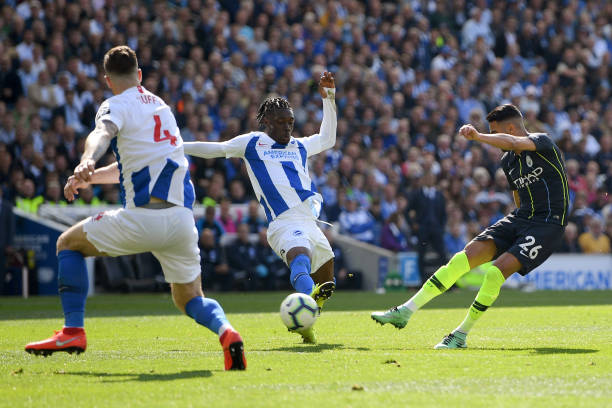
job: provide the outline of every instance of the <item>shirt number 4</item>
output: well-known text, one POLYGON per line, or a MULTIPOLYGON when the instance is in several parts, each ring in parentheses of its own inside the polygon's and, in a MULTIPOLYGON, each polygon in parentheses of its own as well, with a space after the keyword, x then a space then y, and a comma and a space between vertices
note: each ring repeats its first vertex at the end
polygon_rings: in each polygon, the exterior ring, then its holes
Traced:
POLYGON ((163 130, 164 137, 161 137, 161 130, 162 124, 159 115, 154 115, 155 126, 154 131, 154 142, 161 142, 169 140, 171 145, 176 146, 177 144, 177 137, 172 135, 168 130, 163 130))

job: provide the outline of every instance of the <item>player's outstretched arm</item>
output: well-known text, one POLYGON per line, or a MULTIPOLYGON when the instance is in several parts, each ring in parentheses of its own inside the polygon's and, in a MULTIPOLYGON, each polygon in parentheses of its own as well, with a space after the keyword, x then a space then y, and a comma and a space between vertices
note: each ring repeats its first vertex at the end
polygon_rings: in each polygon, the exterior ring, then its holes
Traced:
POLYGON ((118 162, 113 163, 104 167, 96 169, 94 171, 90 176, 90 181, 86 182, 78 178, 74 175, 70 176, 64 188, 64 196, 69 201, 73 201, 80 188, 85 188, 91 184, 115 184, 119 182, 120 173, 118 167, 118 162))
POLYGON ((309 157, 331 148, 335 145, 336 141, 337 115, 335 101, 335 83, 333 73, 325 71, 321 76, 319 84, 319 92, 323 101, 323 117, 319 133, 317 134, 300 139, 306 148, 307 153, 309 157))
POLYGON ((112 139, 117 136, 118 130, 117 126, 111 120, 102 120, 97 123, 96 128, 88 135, 85 146, 85 150, 79 164, 74 171, 74 176, 79 180, 85 182, 91 182, 91 177, 95 169, 95 164, 106 152, 112 139))
POLYGON ((207 158, 226 158, 226 146, 225 142, 185 142, 183 145, 185 154, 191 155, 196 157, 207 158))
POLYGON ((507 151, 513 151, 517 152, 524 151, 535 151, 536 147, 535 143, 527 137, 516 136, 498 133, 499 134, 486 134, 478 132, 472 125, 463 125, 459 131, 460 134, 470 140, 474 140, 494 146, 507 151))

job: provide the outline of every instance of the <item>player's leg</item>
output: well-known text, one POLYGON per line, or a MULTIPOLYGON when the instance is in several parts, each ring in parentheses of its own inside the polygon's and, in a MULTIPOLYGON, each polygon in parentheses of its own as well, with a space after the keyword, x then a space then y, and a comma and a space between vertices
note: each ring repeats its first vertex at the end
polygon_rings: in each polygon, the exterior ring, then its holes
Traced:
POLYGON ((24 348, 27 352, 36 354, 47 355, 57 351, 75 352, 79 353, 86 350, 86 337, 84 329, 84 316, 85 306, 89 285, 87 269, 84 258, 88 256, 105 256, 106 254, 98 250, 88 239, 83 227, 86 223, 91 221, 91 217, 76 224, 61 234, 56 244, 58 260, 58 290, 65 320, 63 329, 56 332, 54 336, 39 342, 30 343, 24 348))
POLYGON ((522 269, 522 264, 513 254, 506 252, 496 259, 493 263, 486 266, 485 277, 481 287, 464 320, 457 328, 443 339, 440 343, 435 346, 436 349, 463 348, 467 347, 466 340, 467 335, 476 322, 482 315, 495 301, 505 280, 514 273, 522 269))
POLYGON ((516 234, 512 234, 514 241, 512 245, 490 265, 486 266, 485 278, 481 287, 463 322, 450 334, 443 339, 435 348, 466 348, 466 335, 482 315, 495 301, 505 280, 515 272, 525 275, 545 261, 558 246, 563 237, 564 227, 553 224, 543 225, 515 218, 510 220, 516 231, 522 231, 516 240, 516 234))
POLYGON ((316 300, 320 313, 326 301, 332 296, 336 286, 336 281, 334 275, 334 253, 327 238, 316 222, 313 221, 306 226, 307 235, 312 249, 311 256, 312 267, 314 271, 311 276, 315 283, 315 287, 310 295, 316 300))
POLYGON ((315 285, 311 275, 311 254, 310 249, 304 246, 296 246, 286 250, 286 262, 290 269, 290 282, 297 292, 303 293, 309 295, 311 294, 315 285))
POLYGON ((444 292, 454 284, 458 279, 473 268, 490 261, 496 254, 497 248, 493 240, 472 240, 463 251, 457 253, 449 260, 447 264, 441 267, 428 279, 417 293, 406 302, 385 312, 374 312, 371 316, 375 321, 381 324, 389 323, 398 328, 404 328, 412 314, 422 307, 434 298, 444 292))
POLYGON ((242 370, 246 368, 246 363, 242 338, 229 322, 222 307, 216 300, 205 297, 202 290, 200 256, 197 244, 198 236, 191 211, 181 206, 165 210, 158 210, 167 212, 166 217, 171 219, 166 233, 167 239, 152 253, 160 262, 166 279, 171 285, 172 297, 177 308, 193 319, 199 324, 217 334, 224 351, 225 370, 235 369, 242 370))

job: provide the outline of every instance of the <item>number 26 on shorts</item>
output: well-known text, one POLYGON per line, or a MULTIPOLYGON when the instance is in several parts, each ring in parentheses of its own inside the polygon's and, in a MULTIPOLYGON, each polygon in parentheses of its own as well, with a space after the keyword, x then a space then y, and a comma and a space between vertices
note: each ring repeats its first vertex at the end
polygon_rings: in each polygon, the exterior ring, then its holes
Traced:
POLYGON ((154 131, 154 141, 157 143, 169 140, 171 145, 176 146, 177 142, 177 137, 172 135, 168 130, 163 130, 164 137, 161 137, 161 129, 162 125, 161 123, 161 119, 159 115, 154 115, 155 126, 154 131))
POLYGON ((522 244, 518 244, 521 249, 520 254, 531 259, 535 259, 538 255, 539 251, 542 247, 542 245, 539 245, 532 247, 535 243, 535 238, 532 236, 526 236, 525 238, 526 242, 522 244))

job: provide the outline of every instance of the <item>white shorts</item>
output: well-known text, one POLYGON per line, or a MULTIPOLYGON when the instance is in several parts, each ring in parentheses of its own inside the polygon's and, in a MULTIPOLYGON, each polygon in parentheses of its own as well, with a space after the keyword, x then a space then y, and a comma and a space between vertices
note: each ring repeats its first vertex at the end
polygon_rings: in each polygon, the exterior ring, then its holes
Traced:
POLYGON ((329 242, 317 224, 316 220, 310 213, 310 206, 300 205, 289 210, 271 222, 268 227, 267 236, 268 241, 271 247, 282 260, 287 263, 286 255, 292 248, 299 247, 304 247, 309 249, 311 253, 311 273, 315 273, 320 267, 335 257, 329 242))
POLYGON ((93 244, 99 251, 112 256, 128 255, 146 252, 151 252, 160 262, 166 281, 170 283, 189 283, 195 280, 201 273, 198 235, 192 211, 186 207, 176 206, 165 209, 148 209, 144 208, 122 209, 104 212, 88 218, 83 225, 83 229, 87 236, 87 240, 93 244))

